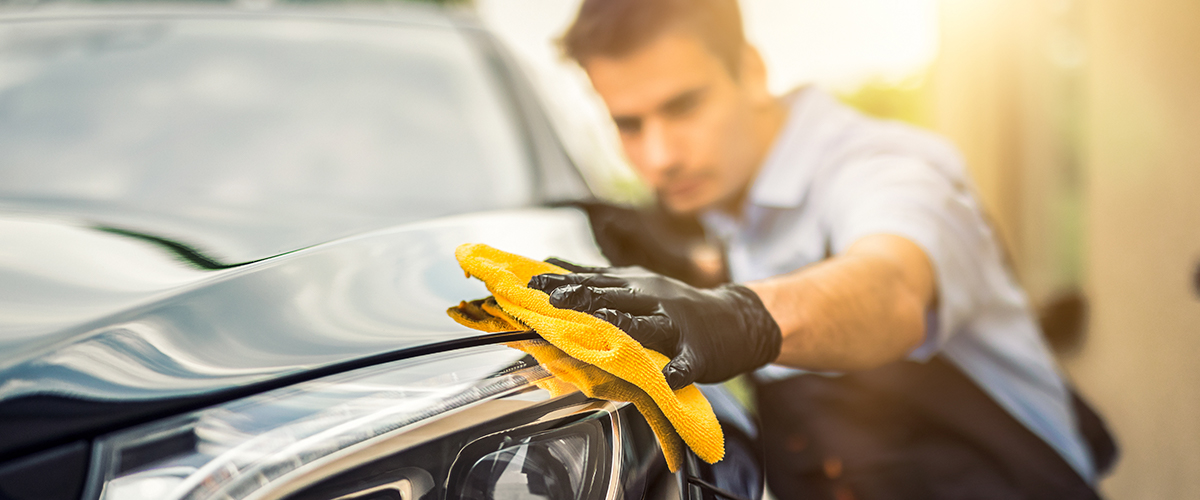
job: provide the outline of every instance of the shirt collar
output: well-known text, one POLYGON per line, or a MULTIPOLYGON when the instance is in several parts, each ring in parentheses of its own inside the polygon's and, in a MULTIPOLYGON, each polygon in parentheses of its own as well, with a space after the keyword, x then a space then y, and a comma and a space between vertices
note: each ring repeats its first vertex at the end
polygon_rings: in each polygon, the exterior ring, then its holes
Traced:
POLYGON ((845 111, 837 101, 827 94, 808 85, 792 91, 782 97, 787 109, 787 117, 754 179, 742 208, 742 216, 740 220, 718 209, 706 210, 700 214, 701 222, 721 239, 728 239, 742 227, 753 226, 767 209, 798 208, 804 201, 814 173, 820 166, 821 156, 828 153, 828 145, 845 126, 852 114, 845 111))
POLYGON ((802 204, 807 193, 814 173, 820 165, 821 156, 827 152, 827 145, 836 133, 843 129, 845 114, 840 112, 840 106, 830 95, 810 86, 805 86, 785 95, 783 99, 788 106, 788 117, 776 138, 758 173, 747 198, 747 204, 770 208, 796 208, 802 204))

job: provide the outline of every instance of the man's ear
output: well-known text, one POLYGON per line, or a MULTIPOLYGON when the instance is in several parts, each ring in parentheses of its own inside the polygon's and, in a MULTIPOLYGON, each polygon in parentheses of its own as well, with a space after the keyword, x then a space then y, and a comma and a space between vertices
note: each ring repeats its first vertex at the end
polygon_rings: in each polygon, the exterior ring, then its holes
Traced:
POLYGON ((753 104, 762 105, 773 102, 774 98, 770 93, 768 87, 766 65, 759 52, 754 46, 747 43, 743 45, 740 63, 739 84, 753 104))

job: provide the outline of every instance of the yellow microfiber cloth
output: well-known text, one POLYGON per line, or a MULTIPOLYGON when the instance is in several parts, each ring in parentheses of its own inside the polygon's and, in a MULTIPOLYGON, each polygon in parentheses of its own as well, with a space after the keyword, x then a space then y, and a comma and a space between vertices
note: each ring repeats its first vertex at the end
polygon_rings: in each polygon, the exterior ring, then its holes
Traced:
MULTIPOLYGON (((713 464, 724 456, 724 440, 720 426, 708 401, 694 384, 672 392, 660 370, 670 361, 666 356, 646 348, 613 325, 585 313, 553 307, 546 293, 525 286, 532 276, 549 273, 566 274, 566 270, 551 264, 504 252, 481 244, 463 244, 456 249, 456 258, 466 273, 483 281, 494 298, 464 303, 448 311, 451 317, 469 327, 489 331, 532 328, 547 342, 533 341, 513 343, 514 347, 533 355, 560 380, 572 385, 589 396, 631 402, 641 411, 656 433, 671 471, 678 470, 683 458, 680 439, 702 460, 713 464)), ((555 394, 563 392, 563 386, 551 388, 555 382, 544 386, 555 394)))
MULTIPOLYGON (((682 462, 685 445, 666 417, 645 391, 598 368, 575 359, 542 339, 506 343, 510 346, 534 356, 554 377, 537 382, 538 386, 557 396, 578 390, 588 396, 607 400, 631 402, 642 414, 651 427, 659 442, 671 472, 677 471, 682 462)), ((483 331, 494 332, 518 330, 528 328, 499 308, 493 296, 469 302, 464 302, 446 312, 460 324, 483 331)))

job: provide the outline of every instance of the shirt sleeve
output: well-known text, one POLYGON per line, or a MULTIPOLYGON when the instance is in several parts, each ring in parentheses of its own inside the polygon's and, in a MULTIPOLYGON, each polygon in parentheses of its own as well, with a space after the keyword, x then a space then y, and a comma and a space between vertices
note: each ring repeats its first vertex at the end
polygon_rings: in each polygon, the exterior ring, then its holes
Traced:
POLYGON ((862 237, 877 234, 889 234, 904 237, 920 247, 932 263, 937 289, 937 307, 927 312, 926 341, 909 355, 910 359, 925 360, 933 356, 943 343, 965 327, 976 310, 988 284, 983 259, 1000 259, 999 254, 990 230, 961 174, 943 171, 920 159, 903 156, 881 155, 844 164, 828 178, 824 219, 834 253, 840 253, 862 237))

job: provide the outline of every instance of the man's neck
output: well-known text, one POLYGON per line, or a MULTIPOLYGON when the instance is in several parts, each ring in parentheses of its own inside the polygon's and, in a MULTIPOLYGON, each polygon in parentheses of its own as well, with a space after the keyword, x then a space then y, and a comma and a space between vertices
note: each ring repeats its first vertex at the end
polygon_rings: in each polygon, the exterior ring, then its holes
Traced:
POLYGON ((788 108, 782 97, 776 96, 766 104, 755 111, 752 126, 756 152, 753 170, 744 185, 732 196, 726 200, 717 204, 714 208, 740 220, 744 215, 745 203, 769 153, 787 118, 788 108))

